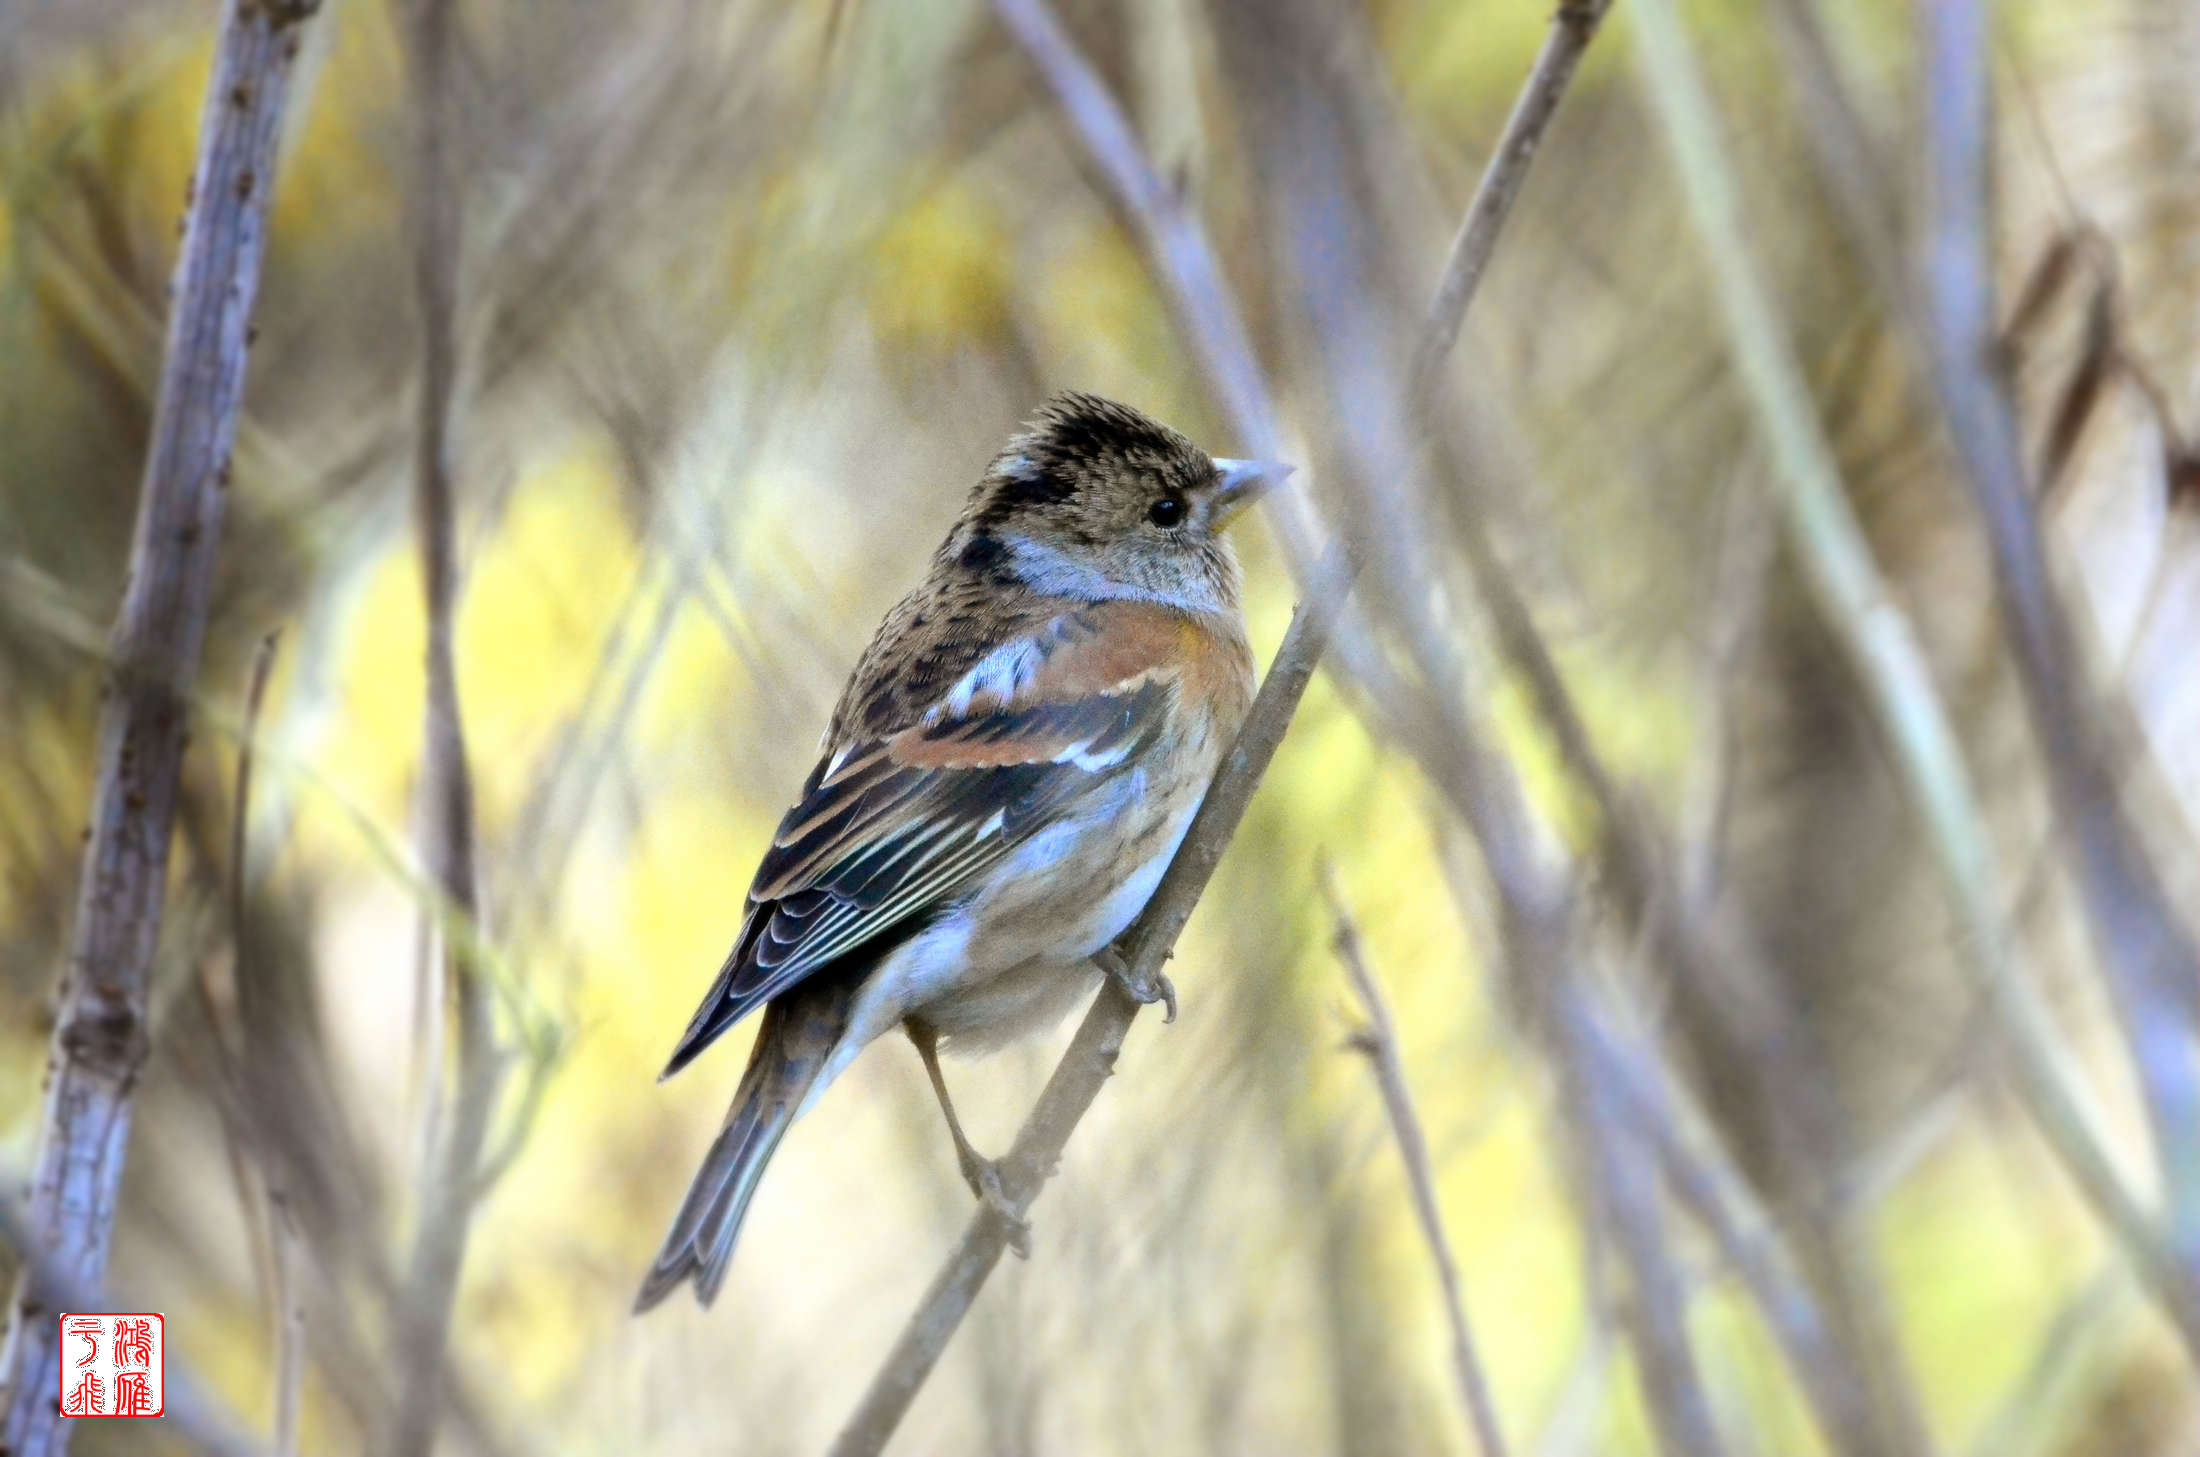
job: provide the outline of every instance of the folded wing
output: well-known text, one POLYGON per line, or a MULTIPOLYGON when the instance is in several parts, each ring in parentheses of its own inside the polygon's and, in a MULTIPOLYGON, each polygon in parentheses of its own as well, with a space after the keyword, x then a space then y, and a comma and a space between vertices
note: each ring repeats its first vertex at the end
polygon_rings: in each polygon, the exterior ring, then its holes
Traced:
POLYGON ((806 978, 853 957, 878 958, 918 931, 1077 799, 1124 770, 1164 728, 1175 701, 1182 632, 1200 630, 1174 612, 1140 603, 1102 603, 1062 613, 1031 634, 993 649, 912 725, 829 748, 784 819, 749 891, 746 917, 732 952, 673 1055, 665 1075, 681 1069, 725 1029, 806 978))

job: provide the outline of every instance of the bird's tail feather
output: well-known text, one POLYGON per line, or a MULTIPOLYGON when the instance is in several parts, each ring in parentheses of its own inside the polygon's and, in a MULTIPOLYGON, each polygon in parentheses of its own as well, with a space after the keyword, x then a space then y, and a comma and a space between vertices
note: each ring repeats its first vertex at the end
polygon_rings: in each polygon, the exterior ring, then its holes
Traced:
POLYGON ((722 1283, 741 1223, 768 1161, 811 1092, 849 1021, 850 986, 808 984, 768 1007, 725 1124, 705 1158, 636 1299, 636 1314, 655 1306, 684 1281, 692 1278, 699 1304, 709 1305, 722 1283))

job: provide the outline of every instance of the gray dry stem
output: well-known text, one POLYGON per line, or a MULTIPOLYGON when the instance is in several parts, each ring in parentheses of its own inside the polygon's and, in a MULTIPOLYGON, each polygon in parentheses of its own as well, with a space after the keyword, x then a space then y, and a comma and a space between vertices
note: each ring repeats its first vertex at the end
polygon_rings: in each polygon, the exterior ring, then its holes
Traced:
MULTIPOLYGON (((173 304, 124 597, 115 623, 97 747, 97 778, 55 1033, 29 1211, 40 1266, 83 1288, 97 1289, 103 1277, 128 1143, 132 1093, 148 1048, 147 1010, 192 692, 204 640, 263 251, 276 148, 307 9, 228 0, 202 116, 200 146, 172 290, 173 304)), ((27 1273, 18 1292, 4 1378, 9 1393, 0 1444, 13 1457, 52 1457, 66 1450, 70 1432, 49 1395, 58 1389, 58 1328, 51 1305, 27 1273)))

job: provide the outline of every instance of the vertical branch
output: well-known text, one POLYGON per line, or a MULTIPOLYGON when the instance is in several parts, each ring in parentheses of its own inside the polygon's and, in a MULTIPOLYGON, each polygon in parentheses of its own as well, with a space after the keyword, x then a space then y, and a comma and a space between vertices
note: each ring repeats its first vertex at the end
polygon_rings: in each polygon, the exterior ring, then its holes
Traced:
POLYGON ((1931 235, 1925 284, 1933 378, 1992 551, 2001 610, 2062 833, 2066 834, 2095 943, 2121 1017, 2161 1163, 2175 1250, 2190 1282, 2200 1247, 2200 1068, 2188 1006, 2200 982, 2200 960, 2130 822, 2090 702, 2071 627, 2054 590, 2021 457, 2014 413, 1999 371, 1988 201, 1990 88, 1986 15, 1973 0, 1938 0, 1923 7, 1931 235))
MULTIPOLYGON (((125 592, 113 632, 97 749, 97 779, 54 1040, 29 1212, 35 1248, 24 1268, 47 1267, 92 1292, 103 1277, 127 1147, 134 1083, 148 1051, 147 1010, 192 688, 203 646, 263 250, 277 143, 309 0, 227 0, 201 124, 200 146, 173 285, 173 305, 125 592)), ((48 1457, 66 1450, 69 1428, 57 1411, 58 1328, 54 1311, 39 1300, 26 1274, 13 1305, 0 1446, 14 1457, 48 1457)))
POLYGON ((453 647, 453 619, 458 591, 450 440, 456 383, 456 298, 459 239, 456 192, 448 152, 451 0, 411 0, 408 27, 416 140, 413 277, 423 340, 415 442, 415 521, 421 565, 427 624, 423 835, 430 875, 459 911, 470 916, 476 911, 472 791, 457 692, 453 647))
MULTIPOLYGON (((306 1352, 299 1231, 291 1206, 289 1171, 281 1165, 285 1153, 258 1130, 253 1137, 265 1206, 266 1272, 271 1347, 274 1353, 273 1429, 275 1457, 295 1457, 306 1352)), ((270 1015, 254 1005, 266 992, 249 960, 247 857, 257 724, 273 665, 280 632, 265 635, 254 654, 241 720, 229 849, 231 935, 243 1063, 247 1068, 276 1066, 278 1049, 253 1046, 254 1039, 265 1037, 272 1025, 270 1015)), ((233 1091, 242 1095, 245 1085, 233 1070, 230 1080, 233 1091)))
MULTIPOLYGON (((416 138, 414 282, 423 345, 415 446, 415 518, 426 608, 426 677, 421 818, 423 858, 446 911, 435 933, 436 981, 455 1011, 455 1094, 448 1117, 429 1130, 425 1176, 398 1318, 403 1331, 401 1401, 389 1439, 393 1457, 428 1457, 442 1403, 446 1353, 487 1130, 503 1071, 487 981, 471 937, 452 937, 446 922, 453 915, 471 929, 479 923, 473 795, 457 687, 453 640, 458 585, 451 436, 458 383, 457 298, 460 251, 459 200, 449 149, 452 129, 451 84, 454 15, 450 0, 411 0, 406 19, 416 138)), ((440 1059, 427 1076, 443 1077, 440 1059)))
MULTIPOLYGON (((279 630, 265 634, 255 651, 250 670, 240 724, 229 849, 231 935, 237 956, 243 956, 248 924, 248 895, 246 877, 249 808, 254 769, 257 725, 280 637, 279 630)), ((257 994, 257 987, 248 988, 251 979, 240 973, 236 974, 240 1004, 257 994)), ((249 1015, 240 1011, 240 1018, 249 1024, 249 1015)))
POLYGON ((1507 1450, 1493 1400, 1466 1314, 1460 1272, 1442 1221, 1430 1151, 1405 1078, 1388 1004, 1364 957, 1359 932, 1338 887, 1332 867, 1325 861, 1319 868, 1322 888, 1336 926, 1331 943, 1365 1010, 1369 1024, 1354 1037, 1354 1045, 1366 1055, 1373 1068, 1411 1190, 1414 1207, 1439 1277, 1451 1339, 1454 1374, 1462 1406, 1483 1457, 1505 1457, 1507 1450))
MULTIPOLYGON (((1127 961, 1136 973, 1156 973, 1194 909, 1285 732, 1328 643, 1329 602, 1301 603, 1229 755, 1225 758, 1161 883, 1127 936, 1127 961)), ((868 1457, 883 1450, 1005 1249, 1006 1227, 989 1211, 978 1213, 941 1269, 831 1449, 833 1457, 868 1457)), ((1138 1007, 1110 981, 1090 1009, 1003 1166, 1004 1192, 1017 1215, 1026 1211, 1109 1073, 1138 1007)), ((1497 156, 1527 159, 1535 149, 1514 132, 1541 133, 1555 113, 1555 99, 1594 34, 1601 8, 1567 5, 1553 26, 1554 44, 1545 47, 1524 87, 1529 94, 1551 93, 1551 105, 1517 106, 1497 156)), ((1098 96, 1114 109, 1102 83, 1057 25, 1031 24, 1028 17, 1016 33, 1059 90, 1065 77, 1085 81, 1063 97, 1074 123, 1093 114, 1069 103, 1098 96)), ((1517 178, 1503 187, 1480 187, 1461 235, 1496 235, 1518 191, 1517 178)), ((1423 328, 1455 336, 1479 273, 1457 288, 1447 287, 1423 328)), ((1154 172, 1125 125, 1084 135, 1088 148, 1111 148, 1147 177, 1154 172)), ((1047 18, 1039 0, 995 0, 1004 13, 1020 9, 1047 18)), ((1166 194, 1139 187, 1126 190, 1125 205, 1166 194)), ((1157 261, 1170 288, 1181 287, 1167 257, 1157 261)), ((1161 231, 1148 222, 1149 239, 1161 231)))

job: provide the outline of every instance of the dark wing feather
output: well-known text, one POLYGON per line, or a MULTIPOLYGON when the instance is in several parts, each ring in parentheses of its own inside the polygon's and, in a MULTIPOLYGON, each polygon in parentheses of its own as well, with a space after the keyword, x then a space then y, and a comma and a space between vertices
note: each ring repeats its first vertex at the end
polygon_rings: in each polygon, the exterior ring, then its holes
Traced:
POLYGON ((944 717, 849 749, 829 773, 823 759, 796 806, 786 815, 750 889, 747 914, 734 948, 674 1053, 665 1075, 670 1076, 743 1016, 833 963, 855 955, 881 957, 921 928, 1076 799, 1121 770, 1163 726, 1175 688, 1170 680, 1141 674, 1067 701, 984 706, 964 717, 944 717))

